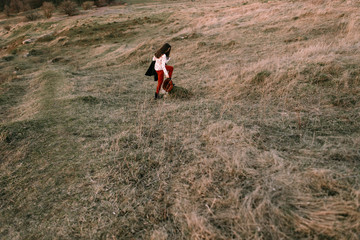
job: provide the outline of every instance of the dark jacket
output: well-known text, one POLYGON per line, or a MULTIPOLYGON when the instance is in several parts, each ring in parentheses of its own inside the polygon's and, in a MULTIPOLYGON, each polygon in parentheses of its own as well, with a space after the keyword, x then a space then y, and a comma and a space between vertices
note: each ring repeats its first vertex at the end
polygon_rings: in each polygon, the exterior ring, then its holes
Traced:
POLYGON ((158 80, 158 76, 156 71, 155 70, 155 61, 152 61, 148 69, 145 74, 147 76, 154 76, 154 81, 157 81, 158 80))

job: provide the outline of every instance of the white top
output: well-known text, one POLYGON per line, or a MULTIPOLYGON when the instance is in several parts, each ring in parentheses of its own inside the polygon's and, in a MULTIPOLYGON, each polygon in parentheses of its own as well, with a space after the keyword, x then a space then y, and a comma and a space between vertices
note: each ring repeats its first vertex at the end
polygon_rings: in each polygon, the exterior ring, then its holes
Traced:
POLYGON ((157 71, 161 71, 161 69, 164 73, 167 79, 168 77, 169 79, 169 76, 165 66, 165 64, 171 59, 166 57, 166 54, 163 54, 160 58, 156 58, 154 55, 153 60, 153 61, 157 61, 155 63, 155 70, 157 71))

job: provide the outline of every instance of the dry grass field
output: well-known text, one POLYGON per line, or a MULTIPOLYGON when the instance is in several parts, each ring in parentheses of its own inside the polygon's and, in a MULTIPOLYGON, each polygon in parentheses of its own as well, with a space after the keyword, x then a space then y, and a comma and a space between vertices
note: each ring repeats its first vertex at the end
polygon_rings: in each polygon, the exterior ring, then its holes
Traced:
POLYGON ((295 0, 228 0, 164 1, 138 1, 130 4, 83 11, 71 18, 56 12, 52 18, 26 22, 21 15, 0 20, 0 239, 150 239, 154 240, 199 239, 360 239, 360 5, 359 1, 295 0), (173 78, 176 85, 174 93, 158 100, 153 100, 156 83, 144 74, 156 49, 166 42, 172 44, 171 63, 175 69, 173 78))

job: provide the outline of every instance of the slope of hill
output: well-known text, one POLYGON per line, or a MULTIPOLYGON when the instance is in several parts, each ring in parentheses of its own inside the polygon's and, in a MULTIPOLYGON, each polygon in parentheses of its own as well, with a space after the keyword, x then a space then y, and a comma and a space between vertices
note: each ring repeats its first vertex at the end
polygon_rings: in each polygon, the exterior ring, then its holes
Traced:
POLYGON ((0 239, 359 239, 360 225, 360 104, 360 42, 360 4, 355 1, 173 1, 149 2, 84 11, 71 18, 58 13, 50 19, 24 23, 20 17, 0 20, 0 239), (171 63, 175 68, 174 79, 178 92, 185 89, 184 94, 173 94, 157 101, 153 100, 156 83, 144 75, 154 52, 165 42, 172 44, 171 63))

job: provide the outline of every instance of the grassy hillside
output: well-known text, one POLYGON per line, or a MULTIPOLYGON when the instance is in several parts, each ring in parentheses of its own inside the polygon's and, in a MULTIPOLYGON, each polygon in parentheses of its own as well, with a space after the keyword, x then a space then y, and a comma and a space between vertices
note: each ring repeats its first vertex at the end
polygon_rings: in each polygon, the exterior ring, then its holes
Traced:
POLYGON ((25 23, 22 16, 0 20, 0 239, 316 239, 360 239, 360 42, 360 4, 355 1, 214 1, 178 1, 146 2, 84 11, 71 18, 57 12, 51 19, 25 23), (175 92, 159 100, 153 100, 156 83, 144 74, 155 51, 165 42, 172 44, 171 63, 174 67, 175 92))

